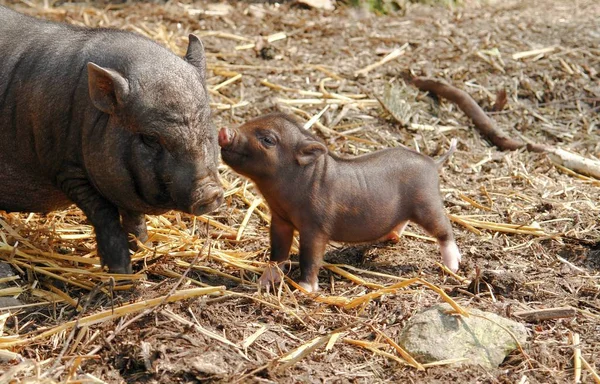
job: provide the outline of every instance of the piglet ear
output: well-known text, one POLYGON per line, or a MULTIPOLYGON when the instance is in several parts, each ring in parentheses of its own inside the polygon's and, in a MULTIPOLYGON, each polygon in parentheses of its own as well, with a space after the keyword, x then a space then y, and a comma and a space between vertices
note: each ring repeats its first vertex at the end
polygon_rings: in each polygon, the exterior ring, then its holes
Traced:
POLYGON ((129 85, 127 80, 116 71, 101 67, 91 62, 87 63, 88 75, 88 84, 90 97, 95 107, 108 114, 113 114, 118 106, 123 104, 125 99, 129 93, 129 85))
POLYGON ((184 58, 187 62, 196 67, 203 80, 205 78, 206 68, 206 59, 203 44, 197 36, 190 34, 189 37, 189 42, 186 54, 184 58))
POLYGON ((327 153, 327 147, 322 143, 316 140, 312 139, 307 139, 302 142, 297 148, 296 157, 297 162, 302 166, 308 165, 313 162, 319 157, 327 153))

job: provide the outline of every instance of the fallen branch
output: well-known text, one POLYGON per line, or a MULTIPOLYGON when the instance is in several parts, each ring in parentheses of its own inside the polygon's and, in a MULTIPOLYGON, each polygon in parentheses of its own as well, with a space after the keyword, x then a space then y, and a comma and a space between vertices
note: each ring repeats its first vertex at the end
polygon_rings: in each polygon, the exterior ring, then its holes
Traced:
POLYGON ((485 113, 469 94, 442 81, 421 77, 412 78, 412 84, 421 90, 426 91, 447 99, 457 105, 473 122, 476 128, 497 147, 502 150, 514 150, 525 147, 525 143, 508 137, 505 133, 496 128, 494 123, 485 113))
POLYGON ((593 177, 593 178, 600 179, 600 161, 589 159, 577 154, 558 148, 537 144, 528 144, 527 149, 530 151, 547 153, 549 157, 554 163, 581 174, 593 177))
MULTIPOLYGON (((554 163, 572 170, 579 173, 600 179, 600 161, 589 159, 577 154, 562 149, 540 144, 530 143, 525 143, 522 141, 513 139, 496 127, 494 123, 486 114, 482 109, 472 98, 469 94, 442 81, 421 77, 416 77, 411 80, 412 84, 423 91, 430 92, 436 95, 447 99, 457 105, 473 122, 476 128, 483 136, 487 138, 497 147, 501 150, 514 150, 522 148, 526 148, 529 152, 535 152, 546 153, 554 163)), ((503 107, 505 96, 499 93, 496 108, 503 107)))
POLYGON ((574 308, 568 307, 561 307, 559 308, 550 308, 534 310, 515 312, 514 316, 518 317, 528 322, 534 322, 554 319, 574 317, 577 312, 574 308))

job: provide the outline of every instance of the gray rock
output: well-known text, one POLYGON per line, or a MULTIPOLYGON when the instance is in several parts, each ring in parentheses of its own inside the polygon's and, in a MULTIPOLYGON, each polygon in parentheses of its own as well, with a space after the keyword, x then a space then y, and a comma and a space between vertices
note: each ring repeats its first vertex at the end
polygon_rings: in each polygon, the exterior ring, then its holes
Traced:
POLYGON ((517 348, 517 344, 511 335, 498 324, 510 330, 521 344, 525 343, 527 335, 525 327, 521 324, 494 314, 473 309, 469 309, 470 313, 479 316, 484 316, 492 321, 473 316, 463 317, 445 313, 453 309, 449 305, 444 303, 429 308, 413 316, 410 320, 400 336, 399 343, 405 350, 421 363, 425 363, 449 359, 464 358, 468 360, 456 364, 473 365, 479 365, 485 368, 492 369, 497 368, 508 354, 517 348))
POLYGON ((0 278, 10 277, 16 275, 9 263, 4 262, 0 262, 0 278))
POLYGON ((23 303, 17 299, 16 299, 12 297, 0 297, 0 309, 5 308, 19 306, 23 305, 23 303))
MULTIPOLYGON (((0 297, 0 309, 9 307, 20 306, 24 304, 20 301, 12 297, 0 297)), ((4 278, 14 276, 16 275, 9 263, 4 262, 0 262, 0 278, 4 278)), ((7 284, 0 283, 0 288, 6 288, 7 284)))

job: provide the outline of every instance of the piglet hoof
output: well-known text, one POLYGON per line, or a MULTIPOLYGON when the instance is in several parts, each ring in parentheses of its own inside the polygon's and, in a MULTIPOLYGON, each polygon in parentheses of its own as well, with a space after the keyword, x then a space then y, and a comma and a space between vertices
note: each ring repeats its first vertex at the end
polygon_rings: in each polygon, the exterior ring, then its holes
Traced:
POLYGON ((266 287, 280 283, 282 281, 283 273, 276 264, 270 263, 265 269, 263 273, 259 279, 259 284, 264 287, 266 287))
POLYGON ((399 243, 400 241, 400 236, 399 234, 395 232, 391 232, 391 233, 383 237, 378 241, 383 242, 399 243))
POLYGON ((461 259, 461 254, 455 242, 449 242, 441 247, 441 252, 444 265, 449 268, 452 272, 456 272, 458 270, 461 259))
POLYGON ((318 291, 319 290, 318 283, 318 282, 311 283, 302 281, 301 281, 297 284, 301 287, 308 293, 314 293, 318 291))

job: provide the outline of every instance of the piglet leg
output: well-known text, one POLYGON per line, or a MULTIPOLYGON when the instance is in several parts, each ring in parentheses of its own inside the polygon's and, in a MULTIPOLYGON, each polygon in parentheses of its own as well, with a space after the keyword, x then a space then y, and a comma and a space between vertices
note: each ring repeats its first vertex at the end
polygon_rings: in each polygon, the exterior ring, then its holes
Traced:
POLYGON ((456 244, 453 236, 451 232, 450 224, 448 221, 448 230, 441 233, 431 233, 437 240, 440 247, 441 254, 444 265, 448 267, 451 271, 455 272, 458 270, 461 259, 461 255, 456 244))
POLYGON ((309 233, 304 232, 300 234, 300 257, 299 259, 301 274, 298 284, 309 293, 318 291, 318 273, 326 247, 328 239, 321 235, 308 232, 309 233))
POLYGON ((458 270, 461 259, 461 255, 453 236, 451 224, 445 213, 441 202, 434 201, 429 204, 424 204, 419 210, 415 222, 422 226, 430 235, 436 238, 440 247, 441 254, 444 265, 454 272, 458 270))
POLYGON ((399 242, 402 234, 407 225, 408 225, 408 221, 403 221, 397 226, 387 235, 380 239, 379 241, 383 242, 388 241, 395 243, 399 242))
POLYGON ((459 250, 453 238, 444 242, 440 242, 440 248, 443 262, 451 271, 455 272, 458 270, 461 259, 461 255, 459 250))
POLYGON ((269 263, 265 268, 259 280, 259 284, 264 287, 276 286, 282 281, 283 271, 280 269, 278 264, 273 263, 269 263))
POLYGON ((275 214, 273 214, 271 219, 270 234, 271 252, 270 259, 271 263, 267 266, 259 279, 259 283, 263 286, 267 286, 276 284, 280 282, 282 274, 279 270, 278 264, 282 263, 288 260, 293 238, 294 227, 292 225, 275 214))

